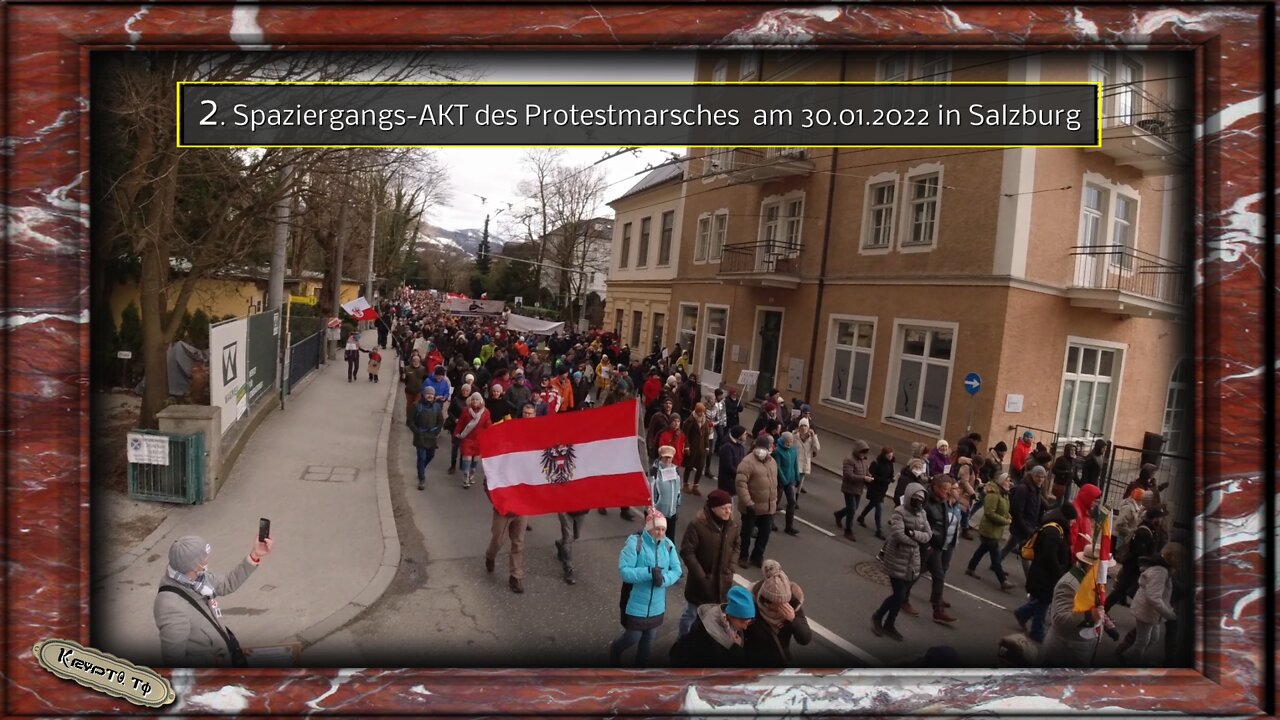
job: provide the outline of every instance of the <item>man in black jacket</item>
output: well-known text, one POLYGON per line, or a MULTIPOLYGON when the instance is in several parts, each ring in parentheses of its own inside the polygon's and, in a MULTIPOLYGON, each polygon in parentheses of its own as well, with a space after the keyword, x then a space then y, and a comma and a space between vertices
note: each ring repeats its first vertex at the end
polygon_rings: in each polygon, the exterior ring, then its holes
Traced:
POLYGON ((1080 486, 1088 484, 1101 485, 1104 453, 1106 449, 1106 441, 1100 438, 1095 441, 1091 452, 1085 460, 1078 482, 1080 486))
POLYGON ((717 483, 718 489, 723 490, 733 496, 736 492, 736 470, 738 465, 746 455, 747 449, 747 437, 745 428, 735 424, 728 431, 729 435, 726 441, 721 447, 718 455, 719 461, 717 473, 717 483))
POLYGON ((943 598, 946 571, 959 538, 961 524, 961 512, 952 498, 953 479, 949 475, 937 474, 931 479, 931 492, 926 500, 925 509, 933 535, 929 544, 923 549, 922 565, 928 570, 932 578, 931 601, 933 608, 933 620, 940 624, 952 624, 958 619, 946 612, 948 605, 943 598))
POLYGON ((684 636, 678 639, 671 649, 670 654, 672 665, 678 667, 741 667, 745 665, 744 632, 754 619, 756 614, 755 604, 750 592, 745 588, 735 585, 727 591, 727 605, 707 604, 700 607, 691 630, 684 636))
POLYGON ((1064 573, 1071 567, 1073 560, 1070 550, 1071 544, 1064 537, 1076 515, 1075 507, 1069 503, 1064 503, 1046 514, 1034 546, 1034 558, 1027 573, 1026 587, 1029 597, 1028 601, 1014 611, 1015 616, 1025 631, 1027 622, 1032 621, 1028 636, 1036 642, 1043 642, 1045 635, 1045 619, 1053 598, 1055 586, 1064 573))
MULTIPOLYGON (((1040 526, 1040 519, 1043 510, 1042 499, 1042 490, 1048 474, 1043 467, 1036 467, 1024 475, 1024 479, 1013 489, 1010 499, 1010 509, 1012 520, 1010 527, 1010 538, 1001 552, 1001 562, 1011 552, 1019 552, 1021 548, 1040 526)), ((1022 558, 1024 578, 1029 571, 1030 562, 1022 558)))

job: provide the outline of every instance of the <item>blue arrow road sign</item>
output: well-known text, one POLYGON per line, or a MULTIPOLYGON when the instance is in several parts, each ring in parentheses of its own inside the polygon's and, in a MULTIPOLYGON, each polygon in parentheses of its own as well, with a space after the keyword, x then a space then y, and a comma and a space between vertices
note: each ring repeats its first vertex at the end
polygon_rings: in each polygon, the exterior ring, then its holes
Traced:
POLYGON ((970 372, 965 377, 963 382, 966 392, 971 395, 975 395, 980 390, 982 381, 980 376, 974 372, 970 372))

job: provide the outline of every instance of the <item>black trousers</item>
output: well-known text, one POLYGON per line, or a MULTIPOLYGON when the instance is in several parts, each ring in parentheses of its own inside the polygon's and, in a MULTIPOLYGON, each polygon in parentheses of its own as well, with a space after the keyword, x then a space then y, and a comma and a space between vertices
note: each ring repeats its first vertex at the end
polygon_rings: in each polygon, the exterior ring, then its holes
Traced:
POLYGON ((760 515, 743 513, 740 550, 740 559, 749 556, 749 561, 758 565, 763 563, 764 555, 772 529, 773 520, 771 515, 760 515), (752 532, 753 527, 756 531, 755 547, 749 554, 747 549, 751 548, 752 532))

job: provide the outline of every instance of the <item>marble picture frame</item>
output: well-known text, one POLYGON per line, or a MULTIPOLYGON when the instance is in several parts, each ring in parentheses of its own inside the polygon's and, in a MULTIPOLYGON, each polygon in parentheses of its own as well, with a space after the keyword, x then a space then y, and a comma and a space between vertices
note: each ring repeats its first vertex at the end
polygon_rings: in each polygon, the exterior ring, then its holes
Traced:
POLYGON ((214 669, 166 671, 179 697, 172 714, 202 714, 234 708, 248 714, 771 714, 801 712, 900 714, 1138 712, 1229 715, 1273 714, 1276 700, 1276 514, 1274 401, 1275 251, 1269 247, 1275 211, 1274 9, 1263 5, 1169 4, 926 4, 795 6, 756 4, 510 4, 157 4, 28 2, 4 7, 5 205, 8 232, 4 251, 5 433, 4 713, 9 716, 133 712, 124 702, 58 679, 36 665, 31 647, 47 637, 89 642, 89 292, 89 60, 94 51, 132 49, 368 49, 427 48, 616 49, 738 47, 993 49, 1039 47, 1045 50, 1143 48, 1192 52, 1195 70, 1195 260, 1197 640, 1194 669, 1113 670, 626 670, 214 669))

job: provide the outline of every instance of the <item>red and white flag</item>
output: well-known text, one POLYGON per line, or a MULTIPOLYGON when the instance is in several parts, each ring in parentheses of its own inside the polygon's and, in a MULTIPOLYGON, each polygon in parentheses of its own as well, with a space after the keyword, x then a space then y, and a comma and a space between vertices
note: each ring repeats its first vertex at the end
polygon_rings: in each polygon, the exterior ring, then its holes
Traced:
POLYGON ((640 407, 638 402, 617 403, 597 409, 512 420, 498 424, 483 432, 478 439, 487 488, 495 508, 502 514, 535 515, 624 506, 648 506, 652 502, 641 455, 640 407))
POLYGON ((378 317, 378 313, 372 308, 367 299, 362 296, 348 303, 342 304, 342 308, 356 321, 375 321, 378 317))

